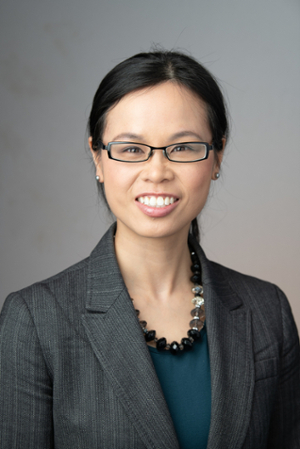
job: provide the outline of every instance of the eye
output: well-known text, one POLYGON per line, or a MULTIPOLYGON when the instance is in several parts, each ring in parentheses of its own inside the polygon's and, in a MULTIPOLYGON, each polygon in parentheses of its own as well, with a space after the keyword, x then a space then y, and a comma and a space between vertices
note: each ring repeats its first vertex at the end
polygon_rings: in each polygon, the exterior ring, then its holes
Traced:
POLYGON ((140 161, 147 160, 147 156, 149 151, 148 147, 138 143, 126 142, 113 142, 110 147, 111 153, 112 158, 123 161, 140 161))
POLYGON ((190 145, 182 144, 178 144, 171 148, 171 152, 190 152, 194 151, 194 148, 190 145))
POLYGON ((175 152, 177 152, 186 151, 187 147, 182 145, 179 146, 179 145, 175 147, 174 147, 172 151, 175 152))
POLYGON ((122 151, 124 153, 139 154, 143 154, 144 152, 144 151, 141 147, 135 146, 127 146, 129 147, 124 147, 122 151))

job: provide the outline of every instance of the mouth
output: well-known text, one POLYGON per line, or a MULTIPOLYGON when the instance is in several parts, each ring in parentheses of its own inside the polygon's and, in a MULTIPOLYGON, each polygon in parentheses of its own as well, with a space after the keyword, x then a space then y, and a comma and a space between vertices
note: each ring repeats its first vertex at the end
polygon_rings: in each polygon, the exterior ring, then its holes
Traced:
POLYGON ((144 204, 144 205, 156 208, 162 208, 171 205, 179 200, 177 199, 179 198, 172 196, 157 196, 150 195, 146 196, 141 196, 136 199, 139 203, 144 204))

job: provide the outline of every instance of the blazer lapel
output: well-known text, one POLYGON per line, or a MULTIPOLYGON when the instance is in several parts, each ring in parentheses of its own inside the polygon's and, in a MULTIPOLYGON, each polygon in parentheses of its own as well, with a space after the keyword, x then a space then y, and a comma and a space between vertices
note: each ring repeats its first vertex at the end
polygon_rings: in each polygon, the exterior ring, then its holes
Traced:
MULTIPOLYGON (((131 420, 145 446, 151 448, 155 447, 173 449, 179 449, 179 445, 170 415, 146 344, 134 309, 121 275, 115 256, 113 241, 114 227, 112 227, 103 238, 91 255, 89 261, 86 312, 82 317, 84 327, 95 354, 122 404, 127 415, 131 420)), ((205 296, 207 331, 210 357, 212 394, 211 423, 207 449, 241 448, 249 425, 254 384, 254 367, 251 343, 251 320, 250 311, 245 309, 241 300, 231 288, 215 264, 210 263, 197 243, 191 238, 193 247, 197 250, 201 263, 205 296)))
POLYGON ((210 431, 207 449, 241 449, 249 425, 254 385, 254 364, 252 352, 251 319, 250 311, 245 309, 241 300, 231 288, 220 272, 217 265, 209 262, 199 247, 199 257, 201 262, 205 300, 207 331, 210 358, 212 398, 210 431))
POLYGON ((122 404, 127 415, 131 420, 145 446, 149 448, 157 447, 169 449, 179 449, 179 445, 170 415, 146 344, 135 311, 123 280, 115 257, 113 241, 114 227, 112 227, 103 238, 91 255, 89 261, 86 312, 82 317, 84 327, 95 354, 122 404))

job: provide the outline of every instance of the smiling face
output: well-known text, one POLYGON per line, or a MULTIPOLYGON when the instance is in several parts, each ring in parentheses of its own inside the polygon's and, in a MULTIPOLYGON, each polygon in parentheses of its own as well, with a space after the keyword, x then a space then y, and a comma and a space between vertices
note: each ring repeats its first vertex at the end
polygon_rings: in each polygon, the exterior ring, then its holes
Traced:
MULTIPOLYGON (((100 154, 92 151, 96 166, 96 173, 104 184, 107 201, 117 220, 117 233, 121 232, 136 238, 141 237, 159 238, 174 235, 186 239, 191 222, 203 209, 208 196, 211 179, 214 179, 219 164, 212 150, 206 160, 190 163, 176 163, 168 160, 161 150, 155 150, 148 161, 130 164, 109 159, 107 151, 101 150, 100 154)), ((107 113, 106 122, 102 140, 106 144, 112 141, 126 141, 142 143, 156 147, 163 147, 174 143, 199 141, 211 143, 212 137, 208 123, 205 106, 196 95, 186 88, 169 81, 150 88, 139 90, 126 95, 107 113)))

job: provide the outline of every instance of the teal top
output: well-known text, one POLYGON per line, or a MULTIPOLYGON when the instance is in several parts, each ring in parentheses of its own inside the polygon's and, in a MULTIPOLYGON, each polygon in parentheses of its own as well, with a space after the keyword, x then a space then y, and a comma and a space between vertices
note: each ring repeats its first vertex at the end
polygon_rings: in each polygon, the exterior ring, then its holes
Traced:
POLYGON ((204 327, 201 332, 202 339, 194 343, 191 351, 187 352, 181 352, 175 356, 166 351, 161 352, 154 348, 149 346, 150 353, 173 421, 181 449, 205 449, 207 446, 211 414, 211 388, 209 356, 207 340, 206 328, 204 327))

